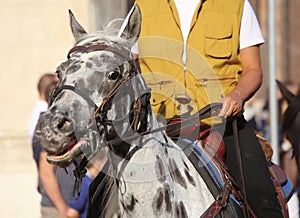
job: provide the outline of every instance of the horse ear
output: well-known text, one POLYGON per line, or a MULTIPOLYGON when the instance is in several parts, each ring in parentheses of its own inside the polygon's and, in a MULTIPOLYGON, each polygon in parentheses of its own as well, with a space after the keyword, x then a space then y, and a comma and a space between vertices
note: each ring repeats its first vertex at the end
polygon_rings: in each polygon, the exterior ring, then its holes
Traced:
POLYGON ((71 10, 69 10, 70 22, 70 26, 74 37, 77 43, 83 36, 87 35, 87 33, 83 27, 79 24, 71 10))
MULTIPOLYGON (((130 41, 132 46, 135 42, 136 42, 139 36, 141 28, 141 13, 139 8, 136 4, 131 10, 129 13, 128 17, 125 19, 129 19, 128 20, 127 24, 124 29, 119 35, 123 38, 124 38, 130 41)), ((126 20, 125 21, 126 23, 126 20)))
POLYGON ((276 80, 278 86, 282 94, 283 98, 287 100, 288 102, 289 104, 295 96, 292 92, 287 89, 280 81, 276 80))

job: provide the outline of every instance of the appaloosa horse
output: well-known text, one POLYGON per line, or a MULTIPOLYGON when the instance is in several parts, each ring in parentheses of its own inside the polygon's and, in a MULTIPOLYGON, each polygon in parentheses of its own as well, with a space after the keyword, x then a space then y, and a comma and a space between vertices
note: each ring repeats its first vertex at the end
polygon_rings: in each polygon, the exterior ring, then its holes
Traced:
POLYGON ((41 141, 42 146, 48 153, 47 159, 51 163, 64 167, 73 163, 78 167, 74 172, 77 178, 76 187, 80 190, 80 180, 84 172, 84 167, 88 160, 104 147, 110 148, 108 153, 109 159, 104 168, 90 188, 90 201, 88 217, 190 217, 243 217, 240 197, 233 182, 214 159, 193 143, 187 140, 180 140, 181 147, 168 137, 162 127, 156 120, 149 103, 150 91, 147 87, 132 58, 130 49, 139 33, 139 25, 134 25, 133 18, 119 38, 114 30, 89 35, 70 12, 71 28, 76 41, 75 47, 68 52, 68 59, 57 68, 57 74, 59 78, 59 85, 52 95, 50 106, 47 112, 41 115, 37 126, 36 135, 41 141))

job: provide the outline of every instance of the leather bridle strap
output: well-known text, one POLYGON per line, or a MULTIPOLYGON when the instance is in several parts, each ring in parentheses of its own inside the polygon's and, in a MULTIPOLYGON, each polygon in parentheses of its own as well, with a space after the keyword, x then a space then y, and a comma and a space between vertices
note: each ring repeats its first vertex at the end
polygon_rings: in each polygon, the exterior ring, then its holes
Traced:
POLYGON ((95 108, 97 108, 97 106, 94 102, 93 100, 92 100, 86 95, 74 86, 66 85, 62 85, 61 87, 57 88, 51 96, 50 102, 49 105, 51 105, 60 93, 64 90, 70 90, 74 92, 78 95, 82 97, 89 105, 95 108))
POLYGON ((120 78, 122 79, 118 82, 118 84, 114 86, 114 87, 109 93, 103 100, 101 105, 99 106, 95 112, 95 115, 100 117, 110 109, 111 105, 111 100, 116 94, 122 86, 128 79, 124 78, 120 78))
POLYGON ((199 121, 203 120, 204 119, 216 116, 219 112, 219 110, 222 104, 220 103, 214 103, 207 105, 203 108, 197 113, 192 115, 187 119, 176 123, 164 125, 159 127, 142 132, 140 134, 136 134, 132 136, 127 137, 123 139, 112 139, 108 141, 107 142, 111 144, 116 144, 120 143, 125 140, 128 141, 134 140, 142 136, 159 132, 164 131, 165 131, 167 127, 169 128, 180 125, 184 126, 187 125, 189 126, 194 124, 199 125, 199 121))
POLYGON ((89 53, 89 52, 105 50, 108 51, 115 53, 123 57, 127 60, 130 60, 131 55, 126 52, 117 48, 102 44, 94 44, 96 45, 84 46, 76 46, 71 49, 68 53, 67 57, 70 58, 72 53, 75 52, 79 51, 85 53, 89 53))

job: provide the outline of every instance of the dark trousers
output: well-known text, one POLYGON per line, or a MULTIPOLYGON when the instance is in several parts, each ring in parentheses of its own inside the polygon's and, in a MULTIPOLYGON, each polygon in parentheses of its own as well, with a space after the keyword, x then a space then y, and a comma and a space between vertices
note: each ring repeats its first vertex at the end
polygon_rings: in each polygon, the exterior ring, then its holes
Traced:
MULTIPOLYGON (((266 160, 261 146, 257 139, 251 126, 242 118, 238 118, 238 125, 239 143, 242 161, 245 184, 248 203, 250 203, 259 218, 276 218, 283 217, 279 203, 277 200, 275 189, 268 170, 266 160)), ((233 177, 237 180, 238 184, 241 184, 239 171, 237 163, 233 133, 232 122, 227 122, 224 134, 224 141, 226 148, 226 152, 225 161, 233 177)))

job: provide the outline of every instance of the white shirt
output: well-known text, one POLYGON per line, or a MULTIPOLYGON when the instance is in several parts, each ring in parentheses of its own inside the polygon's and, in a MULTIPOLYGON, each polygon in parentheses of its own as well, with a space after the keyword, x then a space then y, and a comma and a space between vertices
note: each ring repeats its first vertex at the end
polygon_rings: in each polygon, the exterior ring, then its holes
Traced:
POLYGON ((256 16, 253 9, 248 0, 245 0, 244 6, 241 23, 240 36, 240 50, 254 45, 258 45, 263 43, 265 42, 256 16))
POLYGON ((182 35, 184 43, 183 48, 182 60, 185 65, 186 61, 186 44, 188 36, 190 30, 190 26, 193 16, 194 13, 190 13, 193 12, 195 12, 195 10, 197 6, 201 1, 202 0, 175 0, 176 7, 179 15, 181 30, 182 35))
MULTIPOLYGON (((261 30, 256 16, 253 9, 248 0, 245 0, 242 16, 241 22, 240 37, 240 49, 246 48, 251 46, 260 44, 264 43, 264 39, 261 30)), ((194 14, 190 12, 194 12, 200 0, 175 0, 175 2, 178 12, 181 25, 181 29, 184 42, 185 44, 190 30, 190 25, 193 15, 194 14)), ((125 20, 122 27, 121 27, 119 35, 123 31, 126 26, 129 17, 133 10, 131 10, 125 20)), ((132 48, 132 52, 138 54, 138 44, 136 43, 132 48)), ((183 53, 183 60, 185 60, 184 55, 183 53)))
POLYGON ((35 105, 31 114, 28 124, 28 128, 29 136, 32 137, 34 133, 35 128, 38 120, 41 113, 47 111, 48 107, 48 106, 47 102, 40 100, 38 100, 35 105))

